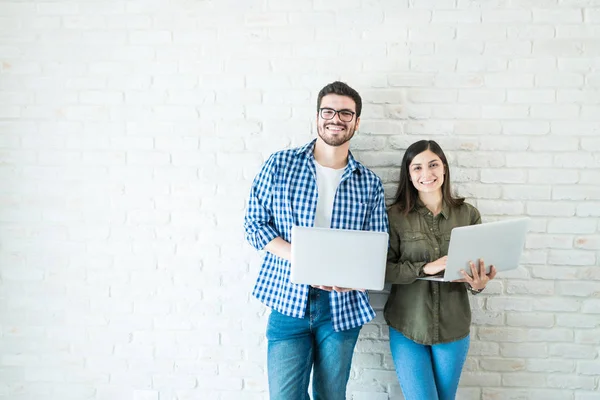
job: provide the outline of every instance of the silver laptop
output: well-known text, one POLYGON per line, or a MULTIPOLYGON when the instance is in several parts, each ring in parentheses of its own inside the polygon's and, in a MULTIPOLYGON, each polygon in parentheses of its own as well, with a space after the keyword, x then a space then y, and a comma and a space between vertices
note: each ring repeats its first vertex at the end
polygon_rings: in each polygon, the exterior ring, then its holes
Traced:
POLYGON ((384 284, 388 245, 388 233, 382 232, 305 227, 296 226, 292 227, 291 243, 292 250, 291 263, 291 282, 300 284, 335 286, 358 289, 383 290, 384 284))
POLYGON ((489 266, 493 264, 498 272, 517 268, 525 242, 529 218, 514 219, 454 228, 451 233, 446 269, 443 274, 419 279, 441 281, 451 281, 464 278, 460 272, 461 268, 471 276, 469 261, 473 261, 479 272, 479 258, 483 259, 486 266, 486 272, 489 273, 489 266))

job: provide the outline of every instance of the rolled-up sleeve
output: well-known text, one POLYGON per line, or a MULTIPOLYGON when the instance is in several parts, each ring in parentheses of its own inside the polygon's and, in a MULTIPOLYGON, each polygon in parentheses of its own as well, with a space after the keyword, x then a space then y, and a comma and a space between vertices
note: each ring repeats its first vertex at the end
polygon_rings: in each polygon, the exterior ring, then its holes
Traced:
POLYGON ((265 163, 259 173, 255 178, 251 187, 250 193, 246 210, 244 221, 245 237, 249 244, 258 250, 262 250, 270 242, 279 235, 274 225, 272 203, 273 205, 273 189, 274 177, 276 173, 276 161, 273 154, 265 163))
POLYGON ((366 230, 384 232, 388 232, 388 218, 386 210, 384 191, 383 185, 379 179, 377 179, 377 184, 375 188, 374 194, 374 198, 372 203, 372 207, 369 213, 367 220, 367 225, 366 230))

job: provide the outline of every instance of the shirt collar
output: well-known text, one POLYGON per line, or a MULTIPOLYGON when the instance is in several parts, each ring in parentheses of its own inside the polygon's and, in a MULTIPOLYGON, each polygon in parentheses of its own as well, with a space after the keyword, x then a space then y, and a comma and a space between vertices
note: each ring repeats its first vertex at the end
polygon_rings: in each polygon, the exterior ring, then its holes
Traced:
MULTIPOLYGON (((310 142, 297 149, 296 153, 298 156, 303 155, 308 158, 314 160, 314 149, 317 139, 315 138, 310 142)), ((364 167, 360 163, 356 161, 351 152, 349 150, 348 159, 348 163, 345 169, 349 169, 352 172, 357 171, 362 174, 364 171, 364 167)))
MULTIPOLYGON (((419 214, 424 216, 430 212, 429 210, 419 198, 417 198, 416 207, 416 209, 419 214)), ((446 219, 450 218, 449 217, 449 207, 445 201, 443 201, 442 206, 441 215, 446 219)))

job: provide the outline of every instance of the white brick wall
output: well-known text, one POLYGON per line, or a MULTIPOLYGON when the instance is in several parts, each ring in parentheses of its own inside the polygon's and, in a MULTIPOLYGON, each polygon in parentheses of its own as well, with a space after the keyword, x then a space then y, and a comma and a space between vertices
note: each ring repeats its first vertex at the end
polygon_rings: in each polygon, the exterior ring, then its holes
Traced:
MULTIPOLYGON (((347 0, 343 1, 241 0, 198 1, 136 0, 2 0, 0 8, 0 400, 198 400, 266 400, 264 328, 267 310, 250 296, 260 258, 243 240, 242 219, 249 184, 268 153, 304 143, 314 135, 315 97, 321 86, 339 78, 358 88, 365 101, 362 129, 354 141, 355 154, 383 178, 388 196, 393 196, 403 148, 421 138, 438 139, 451 159, 457 190, 480 208, 486 221, 528 214, 533 219, 522 268, 501 275, 485 294, 473 299, 474 317, 471 351, 461 383, 459 399, 600 399, 600 73, 600 0, 347 0)), ((361 332, 347 397, 356 400, 402 399, 389 352, 385 322, 380 315, 361 332)), ((373 304, 381 311, 386 294, 373 294, 373 304)))

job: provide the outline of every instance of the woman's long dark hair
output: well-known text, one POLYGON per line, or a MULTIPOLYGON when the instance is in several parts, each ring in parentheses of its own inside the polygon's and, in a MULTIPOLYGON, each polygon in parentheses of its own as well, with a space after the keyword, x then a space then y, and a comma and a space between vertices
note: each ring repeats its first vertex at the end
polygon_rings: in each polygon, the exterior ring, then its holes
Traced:
POLYGON ((434 140, 421 140, 410 145, 406 150, 402 160, 400 174, 399 184, 392 206, 398 207, 405 216, 414 209, 418 199, 418 192, 410 180, 409 166, 414 158, 419 154, 429 149, 438 156, 443 163, 445 172, 444 179, 442 186, 442 200, 451 207, 456 207, 462 205, 465 199, 461 197, 453 197, 451 189, 451 180, 450 171, 446 156, 440 146, 434 140))

